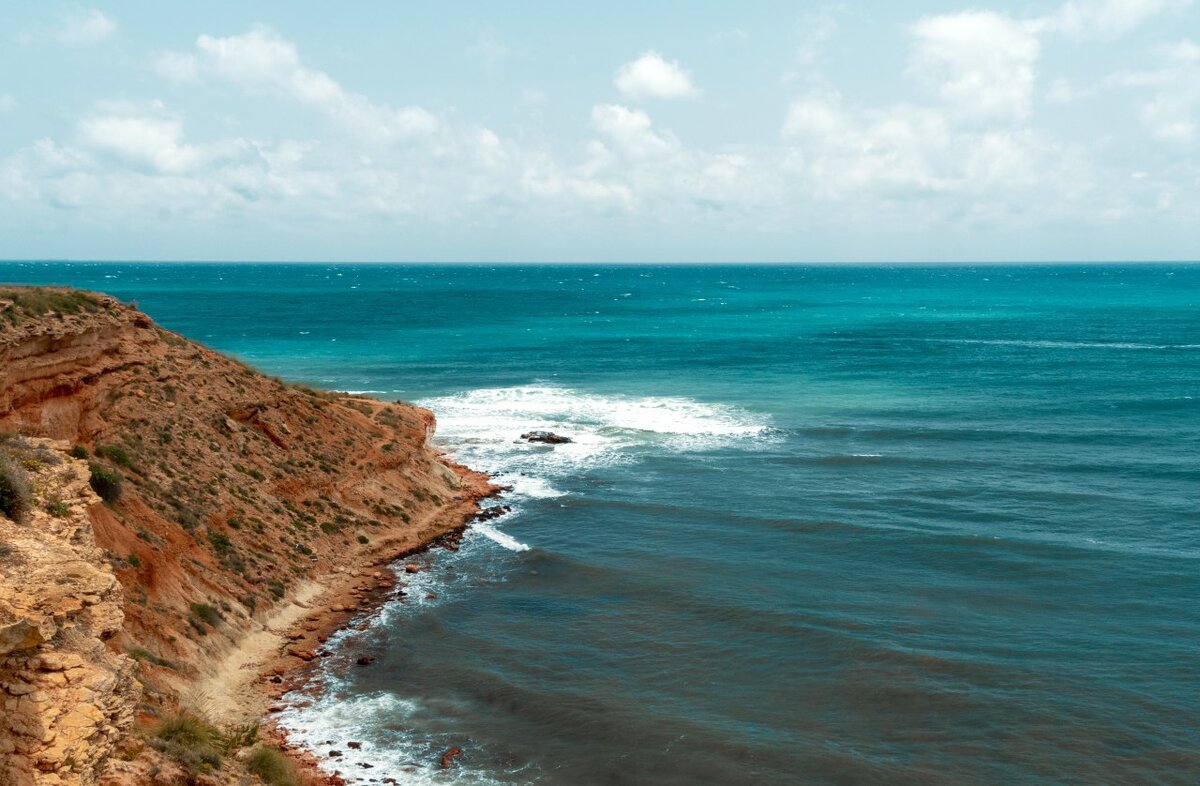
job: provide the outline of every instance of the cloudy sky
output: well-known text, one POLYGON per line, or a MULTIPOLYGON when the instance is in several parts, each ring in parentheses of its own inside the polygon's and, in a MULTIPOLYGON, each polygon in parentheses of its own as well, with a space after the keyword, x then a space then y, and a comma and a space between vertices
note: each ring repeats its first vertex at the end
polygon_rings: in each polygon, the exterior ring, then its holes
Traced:
POLYGON ((7 3, 0 7, 0 258, 480 261, 598 261, 1083 260, 1200 258, 1200 3, 1184 0, 1076 0, 983 5, 935 0, 906 3, 697 2, 229 2, 7 3))

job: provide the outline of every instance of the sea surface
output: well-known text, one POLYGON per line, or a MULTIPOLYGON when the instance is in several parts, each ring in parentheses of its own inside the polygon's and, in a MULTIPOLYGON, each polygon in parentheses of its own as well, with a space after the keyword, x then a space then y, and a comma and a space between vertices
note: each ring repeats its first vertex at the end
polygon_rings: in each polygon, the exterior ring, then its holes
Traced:
POLYGON ((511 485, 512 513, 469 531, 459 553, 440 552, 433 569, 411 579, 407 597, 370 614, 368 630, 341 635, 320 676, 325 691, 309 707, 299 694, 282 718, 296 741, 346 754, 329 765, 354 782, 416 784, 1191 784, 1200 783, 1200 266, 801 267, 205 265, 4 263, 0 281, 69 284, 132 299, 162 324, 289 380, 421 403, 439 416, 438 442, 458 459, 511 485), (576 440, 556 448, 515 442, 529 429, 551 429, 576 440), (451 745, 465 750, 456 767, 442 772, 436 760, 451 745), (369 669, 351 665, 367 649, 379 658, 369 669))

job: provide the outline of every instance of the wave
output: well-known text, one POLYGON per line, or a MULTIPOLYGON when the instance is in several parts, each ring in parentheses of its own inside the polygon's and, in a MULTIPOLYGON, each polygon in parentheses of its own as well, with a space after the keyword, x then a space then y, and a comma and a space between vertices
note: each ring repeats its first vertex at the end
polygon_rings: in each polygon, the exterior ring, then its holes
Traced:
POLYGON ((522 471, 543 482, 560 477, 571 476, 587 468, 631 461, 636 450, 653 448, 673 452, 691 452, 738 445, 773 433, 767 419, 734 406, 706 403, 683 397, 650 397, 606 396, 548 384, 482 389, 419 401, 419 405, 436 412, 438 419, 438 440, 471 466, 509 472, 504 479, 529 496, 559 496, 548 489, 520 479, 522 471), (532 430, 554 431, 570 437, 573 442, 554 446, 532 445, 519 441, 520 434, 532 430))
MULTIPOLYGON (((290 740, 319 754, 319 767, 330 774, 338 773, 347 783, 377 782, 389 778, 400 784, 422 785, 449 782, 484 785, 502 783, 485 772, 474 770, 462 758, 457 762, 453 773, 446 773, 432 764, 451 742, 447 740, 430 739, 431 735, 421 730, 432 708, 426 708, 420 702, 387 692, 357 695, 345 695, 331 690, 305 707, 293 706, 280 713, 277 721, 290 740), (341 750, 341 757, 327 758, 330 750, 341 750), (361 746, 354 750, 345 744, 354 740, 361 746)), ((290 698, 305 699, 309 697, 296 695, 290 698)))
POLYGON ((511 551, 520 552, 529 550, 529 546, 520 542, 489 524, 480 522, 473 525, 474 529, 505 548, 511 551))
POLYGON ((1154 344, 1135 342, 1125 342, 1046 340, 990 339, 945 339, 929 338, 925 341, 939 343, 1007 346, 1048 349, 1111 349, 1134 350, 1193 350, 1200 349, 1200 344, 1154 344))

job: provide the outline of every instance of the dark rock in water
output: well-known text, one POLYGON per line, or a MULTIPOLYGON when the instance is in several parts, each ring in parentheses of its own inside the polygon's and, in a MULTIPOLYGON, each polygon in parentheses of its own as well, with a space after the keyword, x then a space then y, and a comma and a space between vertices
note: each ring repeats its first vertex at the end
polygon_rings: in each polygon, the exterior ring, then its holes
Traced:
POLYGON ((450 748, 441 756, 439 764, 442 769, 447 769, 453 766, 455 757, 460 756, 463 752, 461 748, 455 746, 450 748))
POLYGON ((329 751, 327 755, 332 758, 341 757, 342 755, 342 751, 334 749, 329 751))
POLYGON ((494 519, 504 515, 512 511, 511 506, 505 505, 494 506, 483 508, 476 513, 474 517, 474 521, 486 521, 494 519))
POLYGON ((405 572, 409 574, 414 574, 420 571, 420 567, 413 563, 409 563, 405 565, 405 572))
POLYGON ((362 748, 362 743, 358 741, 348 741, 346 744, 348 748, 357 750, 362 748))
POLYGON ((375 657, 370 655, 360 655, 356 660, 357 665, 364 666, 369 665, 375 661, 375 657))
POLYGON ((521 439, 531 443, 552 444, 562 444, 574 442, 571 438, 551 432, 538 430, 527 432, 521 435, 521 439))
POLYGON ((437 593, 430 592, 425 595, 425 599, 430 600, 434 600, 438 598, 437 593))
POLYGON ((365 769, 369 769, 373 768, 373 765, 369 763, 365 762, 360 762, 359 765, 360 767, 365 769))

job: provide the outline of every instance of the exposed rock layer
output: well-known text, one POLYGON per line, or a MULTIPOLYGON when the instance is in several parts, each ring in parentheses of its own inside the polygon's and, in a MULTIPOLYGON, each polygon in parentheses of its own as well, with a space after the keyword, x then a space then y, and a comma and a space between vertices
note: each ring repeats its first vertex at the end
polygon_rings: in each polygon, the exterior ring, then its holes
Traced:
POLYGON ((102 642, 120 631, 123 620, 121 586, 96 546, 87 509, 100 501, 89 487, 87 463, 66 458, 67 444, 45 440, 28 443, 42 448, 48 458, 61 457, 62 463, 29 463, 35 493, 53 493, 62 506, 57 517, 42 509, 34 509, 21 525, 0 516, 0 578, 0 702, 0 783, 21 786, 93 783, 106 759, 132 721, 140 688, 133 675, 135 661, 108 649, 102 642))
MULTIPOLYGON (((459 527, 478 508, 477 500, 492 490, 483 476, 448 462, 428 445, 435 418, 425 409, 291 386, 156 326, 145 314, 103 296, 70 294, 72 310, 0 313, 0 430, 62 441, 56 450, 88 451, 88 461, 68 460, 43 479, 34 523, 16 525, 0 516, 0 544, 29 542, 11 553, 38 551, 69 579, 57 594, 22 595, 25 568, 0 560, 0 668, 4 668, 5 723, 14 712, 17 735, 0 739, 2 757, 15 784, 74 782, 87 784, 136 709, 143 726, 175 707, 248 632, 261 631, 269 612, 309 578, 371 566, 459 527), (114 474, 122 490, 102 505, 86 485, 91 470, 114 474), (45 512, 48 488, 70 503, 70 516, 58 520, 45 512), (79 709, 61 709, 76 698, 79 709)), ((20 304, 22 290, 9 290, 0 296, 20 304)))

